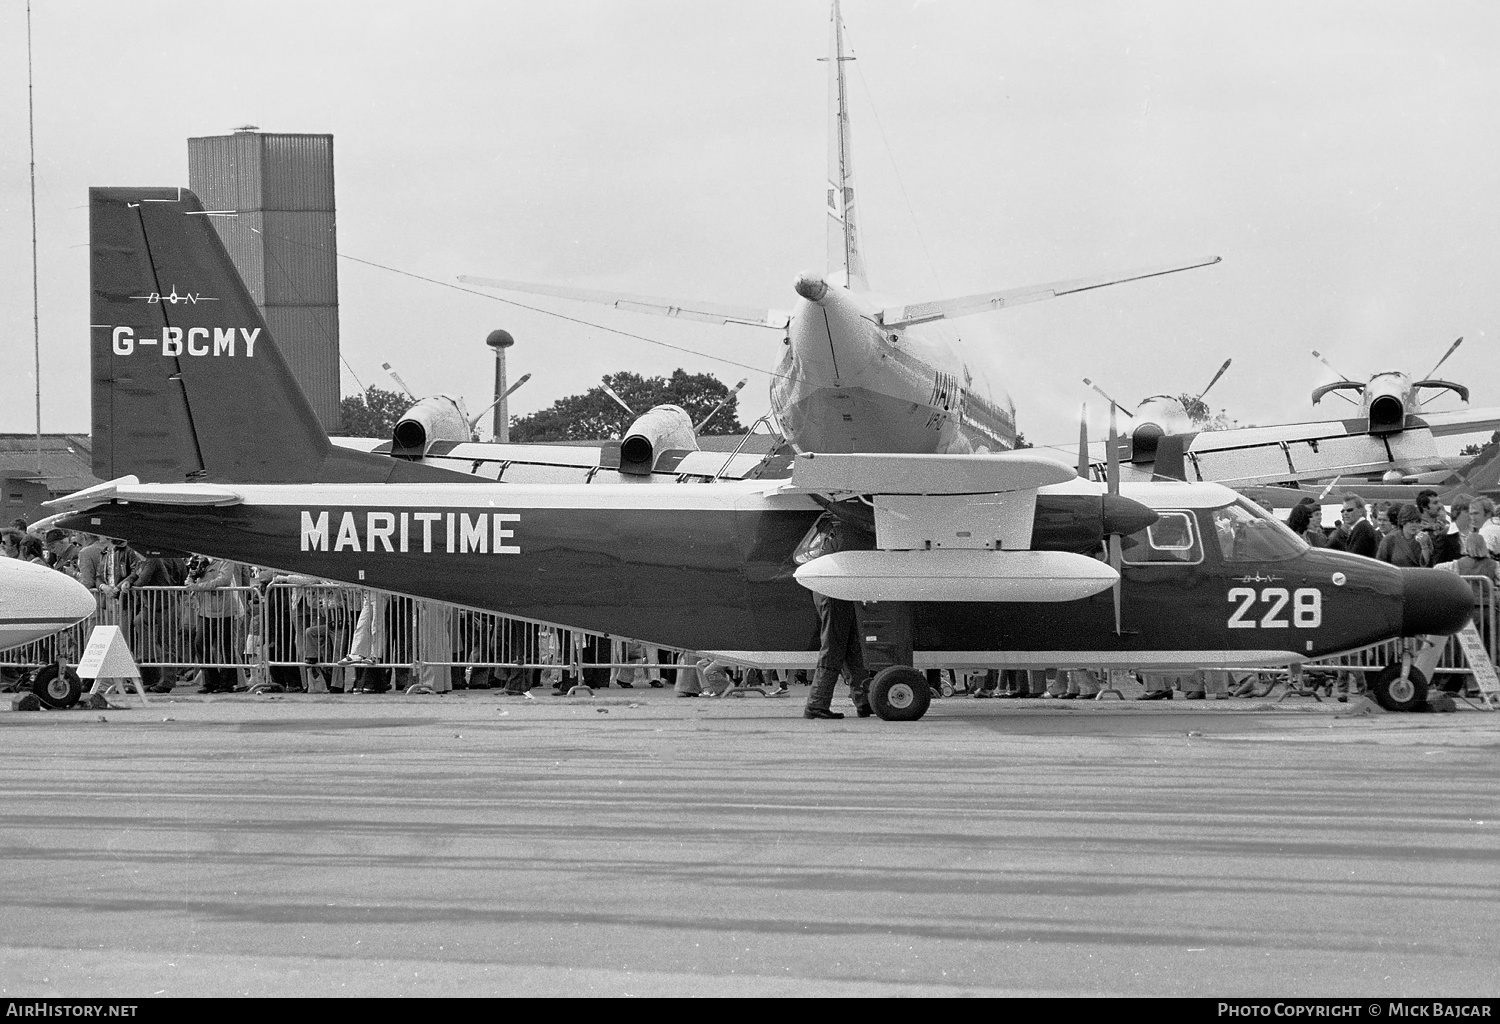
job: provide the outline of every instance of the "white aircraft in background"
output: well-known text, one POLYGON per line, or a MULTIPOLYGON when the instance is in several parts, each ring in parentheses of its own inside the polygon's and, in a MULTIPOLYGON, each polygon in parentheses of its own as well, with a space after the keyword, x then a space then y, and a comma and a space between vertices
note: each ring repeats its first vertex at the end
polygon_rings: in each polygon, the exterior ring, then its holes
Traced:
POLYGON ((474 276, 459 277, 465 284, 607 304, 622 309, 717 324, 736 323, 784 330, 785 351, 775 370, 770 391, 772 409, 786 438, 799 450, 832 453, 971 453, 1011 449, 1016 439, 1014 404, 1003 391, 991 392, 973 376, 954 346, 959 334, 946 320, 1220 262, 1216 257, 1139 271, 893 306, 869 290, 857 222, 844 62, 853 58, 846 50, 838 3, 833 0, 829 52, 829 155, 827 195, 827 271, 801 273, 793 287, 798 299, 790 312, 636 296, 474 276))
POLYGON ((11 558, 0 558, 0 650, 6 650, 50 635, 75 624, 93 614, 96 609, 94 597, 89 590, 67 575, 40 564, 11 558))
MULTIPOLYGON (((1423 396, 1423 391, 1452 392, 1468 403, 1468 387, 1431 377, 1464 341, 1460 337, 1424 377, 1416 380, 1400 370, 1377 373, 1363 382, 1348 378, 1318 387, 1312 394, 1313 404, 1334 393, 1359 406, 1358 415, 1342 419, 1208 430, 1195 429, 1185 416, 1151 417, 1122 408, 1088 380, 1084 381, 1137 423, 1125 438, 1121 453, 1125 480, 1165 479, 1221 483, 1236 489, 1288 483, 1315 484, 1340 478, 1347 486, 1372 479, 1388 485, 1442 482, 1465 462, 1440 455, 1435 438, 1500 429, 1500 407, 1425 413, 1423 406, 1438 395, 1423 396), (1359 401, 1343 393, 1357 392, 1359 401)), ((1100 478, 1106 454, 1098 443, 1089 450, 1095 478, 1100 478)), ((1312 353, 1332 371, 1320 352, 1312 353)))

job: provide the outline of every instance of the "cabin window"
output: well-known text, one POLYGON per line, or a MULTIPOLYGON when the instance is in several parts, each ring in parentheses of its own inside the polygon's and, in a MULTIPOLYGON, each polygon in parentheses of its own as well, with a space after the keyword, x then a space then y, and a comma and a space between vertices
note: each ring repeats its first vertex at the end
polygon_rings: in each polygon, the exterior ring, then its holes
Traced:
POLYGON ((1122 539, 1122 562, 1133 565, 1196 564, 1202 561, 1202 551, 1193 517, 1188 512, 1161 512, 1157 521, 1145 529, 1122 539))
POLYGON ((1250 562, 1283 560, 1295 557, 1308 550, 1308 544, 1284 525, 1259 508, 1242 501, 1213 510, 1211 514, 1217 541, 1222 559, 1226 562, 1250 562))

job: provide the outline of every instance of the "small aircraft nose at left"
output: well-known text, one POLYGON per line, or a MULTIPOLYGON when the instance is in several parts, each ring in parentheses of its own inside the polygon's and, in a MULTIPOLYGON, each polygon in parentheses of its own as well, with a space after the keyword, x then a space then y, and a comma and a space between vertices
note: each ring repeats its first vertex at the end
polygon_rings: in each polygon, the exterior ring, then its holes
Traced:
POLYGON ((89 590, 70 577, 40 564, 11 559, 0 559, 0 651, 44 637, 75 624, 95 612, 95 600, 89 590))

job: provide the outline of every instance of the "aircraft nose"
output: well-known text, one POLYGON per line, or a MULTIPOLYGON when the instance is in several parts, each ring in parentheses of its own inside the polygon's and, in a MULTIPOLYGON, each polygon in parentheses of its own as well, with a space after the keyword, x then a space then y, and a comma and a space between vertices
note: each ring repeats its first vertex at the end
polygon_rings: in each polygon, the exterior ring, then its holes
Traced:
POLYGON ((70 617, 76 619, 81 619, 93 614, 96 609, 96 602, 93 594, 79 582, 61 573, 55 573, 56 580, 49 580, 49 589, 46 602, 56 609, 56 614, 70 617))
POLYGON ((1469 583, 1455 573, 1437 569, 1403 568, 1403 592, 1402 634, 1408 636, 1426 634, 1447 635, 1458 632, 1471 617, 1474 597, 1469 583))

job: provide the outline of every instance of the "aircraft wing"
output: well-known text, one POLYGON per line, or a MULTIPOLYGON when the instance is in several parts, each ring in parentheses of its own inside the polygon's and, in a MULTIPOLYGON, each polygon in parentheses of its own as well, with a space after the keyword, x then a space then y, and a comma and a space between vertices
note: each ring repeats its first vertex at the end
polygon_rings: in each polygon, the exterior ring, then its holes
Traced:
POLYGON ((830 496, 877 493, 884 495, 944 495, 989 494, 1029 490, 1067 482, 1077 477, 1073 468, 1050 456, 1029 452, 1019 451, 971 455, 853 454, 804 453, 794 460, 791 482, 776 487, 783 492, 808 493, 830 496))
MULTIPOLYGON (((580 445, 436 441, 426 450, 422 463, 466 474, 481 480, 531 484, 614 482, 614 472, 620 468, 620 441, 580 445)), ((669 449, 657 453, 653 467, 653 482, 662 483, 703 479, 742 480, 760 468, 766 457, 756 452, 735 454, 719 451, 669 449)), ((393 443, 389 440, 336 437, 331 440, 338 447, 388 456, 393 443)))
POLYGON ((1380 436, 1363 431, 1363 421, 1332 421, 1170 435, 1157 442, 1154 477, 1216 482, 1233 487, 1260 485, 1289 481, 1308 481, 1397 471, 1406 474, 1446 466, 1430 430, 1418 426, 1380 436))
POLYGON ((779 311, 701 302, 681 302, 673 300, 526 282, 462 275, 458 279, 461 283, 500 290, 557 297, 611 306, 618 309, 715 324, 733 323, 784 329, 789 321, 789 314, 779 311))
POLYGON ((1418 419, 1436 436, 1442 436, 1500 429, 1500 406, 1481 409, 1467 409, 1436 413, 1420 413, 1418 419))
POLYGON ((935 320, 969 315, 1090 290, 1116 284, 1145 279, 1218 263, 1223 258, 1216 256, 1183 263, 1138 270, 1133 272, 1091 277, 888 308, 881 312, 881 323, 887 327, 901 327, 935 320))

